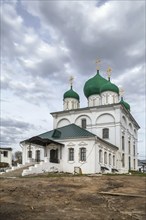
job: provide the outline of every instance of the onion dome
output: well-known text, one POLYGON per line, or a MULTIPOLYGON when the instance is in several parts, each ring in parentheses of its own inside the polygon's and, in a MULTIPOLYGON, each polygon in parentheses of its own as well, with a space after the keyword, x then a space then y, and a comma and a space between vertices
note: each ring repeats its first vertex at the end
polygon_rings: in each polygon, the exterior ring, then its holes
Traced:
POLYGON ((122 96, 121 99, 120 104, 122 104, 129 112, 130 110, 130 105, 122 99, 124 98, 122 96))
POLYGON ((111 91, 116 93, 119 94, 119 88, 114 84, 110 82, 110 77, 109 80, 106 84, 102 86, 100 92, 111 91))
POLYGON ((84 93, 87 98, 92 95, 99 94, 100 94, 100 91, 103 86, 108 82, 106 79, 101 76, 100 77, 99 70, 97 70, 97 74, 86 82, 84 86, 84 93))
POLYGON ((78 100, 79 102, 79 98, 80 99, 78 94, 72 89, 72 85, 69 91, 68 89, 68 91, 64 93, 63 99, 68 98, 73 98, 78 100))

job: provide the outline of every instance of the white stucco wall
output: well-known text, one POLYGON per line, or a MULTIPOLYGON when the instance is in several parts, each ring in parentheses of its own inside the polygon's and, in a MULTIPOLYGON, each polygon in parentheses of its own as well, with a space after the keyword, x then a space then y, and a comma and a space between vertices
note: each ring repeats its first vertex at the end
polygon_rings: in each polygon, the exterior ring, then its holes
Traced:
POLYGON ((81 126, 81 121, 82 119, 86 119, 87 125, 86 129, 91 132, 102 138, 102 132, 103 128, 109 128, 109 138, 104 140, 109 142, 114 145, 118 147, 119 149, 116 156, 117 158, 117 165, 121 172, 128 172, 129 168, 129 156, 131 159, 131 169, 137 169, 137 134, 138 128, 135 124, 135 123, 124 108, 120 105, 117 105, 113 106, 108 106, 104 107, 104 106, 80 109, 76 110, 77 111, 58 112, 56 118, 53 114, 54 120, 54 128, 57 128, 60 123, 64 120, 68 120, 70 124, 74 123, 79 126, 81 126), (122 149, 122 136, 124 132, 125 142, 125 147, 124 151, 122 149), (122 163, 122 154, 124 153, 125 157, 125 165, 123 168, 122 163), (128 144, 128 140, 130 140, 131 146, 131 151, 129 155, 129 153, 128 144), (135 155, 133 155, 133 146, 135 142, 135 155), (134 164, 134 159, 135 161, 135 167, 134 164))
POLYGON ((0 162, 4 162, 9 164, 11 167, 12 163, 12 150, 2 149, 0 149, 0 162), (4 155, 4 151, 7 152, 7 156, 4 155))

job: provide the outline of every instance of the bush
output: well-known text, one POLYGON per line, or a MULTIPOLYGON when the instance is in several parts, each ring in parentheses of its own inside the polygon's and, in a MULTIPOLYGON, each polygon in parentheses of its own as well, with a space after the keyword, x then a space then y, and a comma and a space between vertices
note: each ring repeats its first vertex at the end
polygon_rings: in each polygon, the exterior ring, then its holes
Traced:
POLYGON ((9 167, 9 164, 5 162, 0 162, 0 168, 4 168, 9 167))

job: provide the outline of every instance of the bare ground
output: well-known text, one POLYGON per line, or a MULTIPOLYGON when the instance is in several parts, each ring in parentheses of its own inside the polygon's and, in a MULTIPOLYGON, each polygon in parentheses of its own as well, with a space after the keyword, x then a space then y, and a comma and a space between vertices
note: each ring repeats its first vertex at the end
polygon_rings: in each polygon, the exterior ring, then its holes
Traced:
POLYGON ((26 177, 21 178, 17 171, 15 174, 16 178, 13 178, 13 174, 2 175, 0 178, 0 220, 67 220, 86 220, 123 220, 121 219, 129 220, 133 219, 142 220, 146 219, 146 177, 131 175, 132 176, 124 175, 106 176, 108 175, 100 176, 63 176, 59 175, 55 177, 48 177, 47 175, 26 177))

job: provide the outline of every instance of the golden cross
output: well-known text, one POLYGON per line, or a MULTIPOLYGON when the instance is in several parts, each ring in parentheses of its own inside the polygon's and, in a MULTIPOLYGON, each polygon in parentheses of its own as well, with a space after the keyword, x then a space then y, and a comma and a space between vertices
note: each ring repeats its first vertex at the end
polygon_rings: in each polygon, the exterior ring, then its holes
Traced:
POLYGON ((124 89, 122 88, 120 88, 120 94, 123 98, 124 93, 124 89))
POLYGON ((112 70, 111 67, 108 67, 107 72, 108 78, 110 78, 112 70))
POLYGON ((96 62, 96 66, 97 64, 96 69, 99 70, 100 68, 100 66, 99 65, 101 61, 99 60, 101 59, 97 59, 96 62))
POLYGON ((71 86, 72 88, 74 77, 73 76, 70 76, 70 77, 69 81, 71 86))

